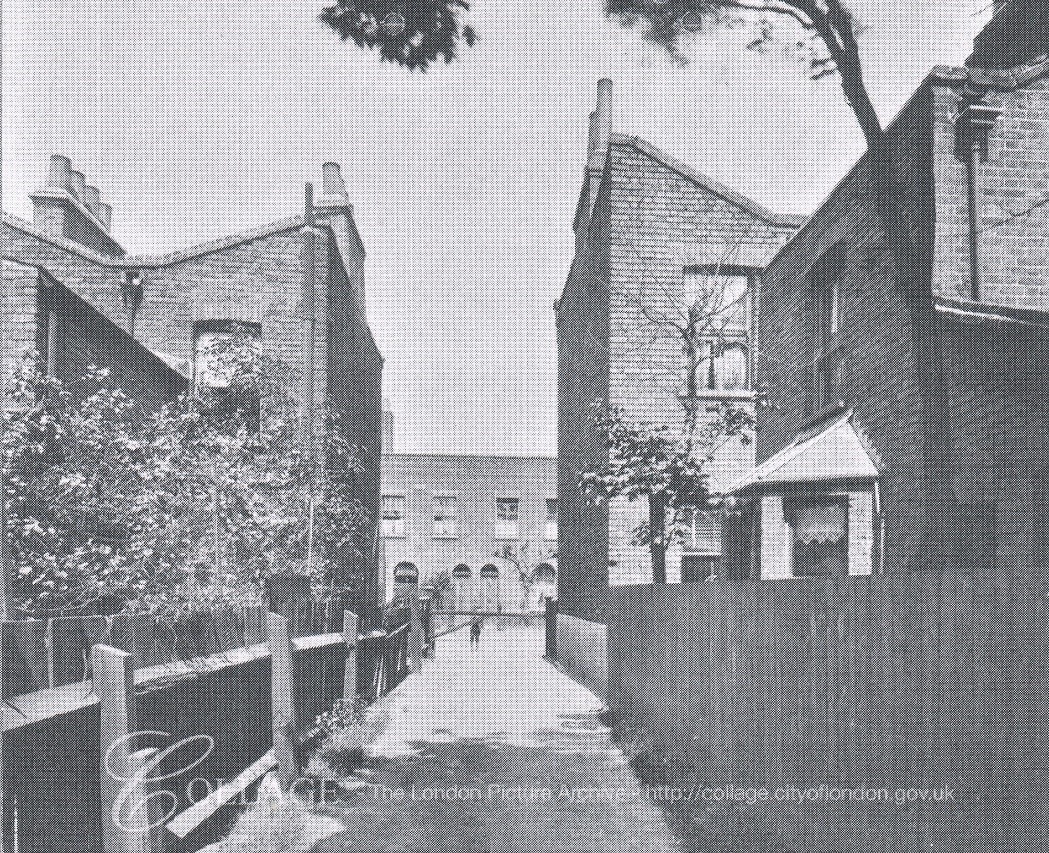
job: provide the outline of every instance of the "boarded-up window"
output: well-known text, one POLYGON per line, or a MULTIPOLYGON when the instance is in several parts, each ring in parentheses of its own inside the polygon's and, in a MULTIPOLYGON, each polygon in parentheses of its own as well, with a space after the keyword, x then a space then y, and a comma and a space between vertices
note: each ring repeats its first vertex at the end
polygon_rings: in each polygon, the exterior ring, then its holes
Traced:
POLYGON ((243 324, 224 321, 203 321, 196 324, 194 330, 194 380, 197 394, 222 427, 235 430, 242 425, 251 433, 258 433, 261 421, 261 396, 258 384, 237 373, 245 357, 252 358, 259 342, 260 329, 257 324, 243 324))

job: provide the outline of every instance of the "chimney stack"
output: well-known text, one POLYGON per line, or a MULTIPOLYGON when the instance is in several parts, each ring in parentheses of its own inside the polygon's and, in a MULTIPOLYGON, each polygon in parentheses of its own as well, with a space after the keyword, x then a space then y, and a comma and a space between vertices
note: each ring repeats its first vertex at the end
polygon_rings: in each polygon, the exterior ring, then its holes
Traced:
POLYGON ((576 252, 581 253, 584 247, 611 139, 613 85, 611 80, 604 78, 597 83, 597 100, 595 109, 589 115, 588 142, 585 190, 585 211, 581 209, 576 225, 576 252))
POLYGON ((101 254, 121 257, 127 253, 108 235, 112 213, 111 205, 102 202, 99 188, 87 184, 83 172, 73 169, 70 158, 56 153, 50 157, 45 185, 31 196, 34 208, 34 224, 41 231, 50 236, 71 240, 101 254))
POLYGON ((320 192, 313 203, 313 217, 316 225, 330 227, 335 239, 335 244, 342 259, 355 296, 363 307, 365 298, 363 271, 364 253, 353 220, 353 212, 338 162, 329 162, 322 163, 320 192))
POLYGON ((596 108, 591 115, 590 148, 588 159, 588 169, 603 169, 610 141, 612 121, 612 81, 608 79, 600 79, 597 85, 597 101, 596 108))

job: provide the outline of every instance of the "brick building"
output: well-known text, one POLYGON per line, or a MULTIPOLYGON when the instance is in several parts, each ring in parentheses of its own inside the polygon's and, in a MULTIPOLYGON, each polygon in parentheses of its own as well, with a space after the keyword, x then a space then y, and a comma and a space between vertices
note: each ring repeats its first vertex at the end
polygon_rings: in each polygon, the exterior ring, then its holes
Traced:
MULTIPOLYGON (((308 186, 305 214, 160 257, 129 256, 110 233, 111 210, 64 156, 54 156, 45 186, 33 195, 33 223, 4 214, 2 229, 6 300, 31 300, 29 279, 38 274, 57 296, 49 315, 56 328, 82 329, 87 333, 67 335, 62 353, 72 370, 92 361, 110 367, 128 360, 130 373, 152 371, 149 381, 135 380, 153 389, 182 387, 193 380, 195 355, 221 327, 234 321, 256 336, 265 352, 290 366, 296 386, 291 392, 302 404, 303 424, 316 423, 325 407, 339 413, 350 440, 363 453, 357 493, 374 520, 370 530, 362 531, 353 553, 340 558, 337 582, 352 589, 354 606, 361 610, 381 599, 377 556, 382 362, 367 322, 363 273, 365 255, 337 163, 323 164, 321 194, 314 200, 308 186), (130 340, 140 346, 121 349, 130 340)), ((22 357, 16 350, 34 340, 41 354, 46 351, 47 334, 13 319, 19 312, 5 310, 4 322, 20 327, 8 340, 12 358, 22 357)))
POLYGON ((753 547, 744 570, 763 577, 955 569, 1027 574, 1040 572, 1046 551, 1048 469, 1046 359, 1049 342, 1049 213, 1044 206, 1049 179, 1049 69, 1044 43, 1027 50, 1040 64, 987 68, 1005 55, 1024 62, 1013 41, 995 48, 995 35, 1017 31, 1016 14, 1047 6, 1025 2, 1000 6, 965 68, 936 67, 887 130, 901 223, 906 221, 914 264, 902 269, 889 245, 872 189, 873 165, 868 152, 770 265, 762 281, 759 324, 762 346, 759 374, 769 387, 769 405, 758 412, 757 470, 738 485, 739 513, 752 524, 753 547))
MULTIPOLYGON (((752 396, 751 372, 753 291, 757 275, 802 220, 770 212, 638 139, 612 133, 612 93, 610 81, 599 82, 596 112, 591 114, 586 170, 574 223, 577 251, 557 306, 559 427, 558 438, 560 515, 557 642, 559 660, 599 688, 604 678, 604 593, 610 585, 652 581, 649 551, 631 544, 633 530, 648 517, 642 501, 613 500, 610 507, 589 505, 578 492, 580 474, 601 464, 605 447, 592 425, 592 408, 598 400, 623 411, 629 421, 675 425, 683 421, 682 395, 688 393, 681 337, 673 322, 715 283, 722 309, 713 312, 722 324, 699 355, 695 394, 701 421, 726 402, 747 406, 752 396)), ((684 551, 672 547, 667 558, 668 579, 701 572, 720 557, 720 538, 716 519, 700 517, 684 551)), ((721 449, 711 470, 715 489, 734 481, 753 464, 753 450, 736 441, 721 449)))
POLYGON ((68 382, 82 378, 90 366, 107 369, 114 384, 131 397, 153 409, 187 391, 188 382, 185 376, 171 367, 122 328, 108 319, 73 291, 57 280, 44 268, 5 258, 2 262, 3 288, 0 310, 0 370, 8 376, 30 352, 38 354, 41 369, 49 376, 68 382))
POLYGON ((509 612, 540 612, 546 597, 553 597, 557 565, 557 485, 556 460, 548 457, 527 457, 424 454, 388 454, 382 461, 383 531, 388 597, 395 596, 412 578, 424 583, 445 572, 451 581, 441 604, 450 611, 509 612))

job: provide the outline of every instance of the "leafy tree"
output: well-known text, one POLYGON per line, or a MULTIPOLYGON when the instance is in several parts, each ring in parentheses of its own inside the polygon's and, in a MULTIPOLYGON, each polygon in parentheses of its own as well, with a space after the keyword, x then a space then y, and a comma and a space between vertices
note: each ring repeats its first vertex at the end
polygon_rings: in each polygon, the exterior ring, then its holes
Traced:
POLYGON ((747 47, 762 53, 777 43, 801 58, 813 80, 837 73, 843 93, 869 145, 873 146, 881 140, 884 132, 865 85, 859 54, 857 39, 861 32, 854 13, 840 0, 752 0, 608 0, 606 10, 610 16, 629 26, 640 24, 646 38, 663 47, 676 59, 682 61, 681 42, 692 33, 718 27, 753 26, 755 35, 747 47))
MULTIPOLYGON (((628 295, 636 315, 635 332, 628 344, 636 348, 650 369, 651 392, 658 398, 677 398, 682 411, 679 423, 657 424, 632 421, 622 411, 595 400, 591 424, 606 446, 602 463, 582 473, 579 486, 587 498, 598 504, 620 497, 633 501, 644 498, 648 504, 648 519, 633 531, 632 544, 649 547, 655 583, 666 582, 666 550, 690 537, 698 513, 714 511, 720 499, 710 491, 708 468, 719 449, 732 439, 748 444, 754 423, 753 410, 744 397, 738 403, 717 402, 703 394, 710 380, 718 379, 718 367, 727 352, 736 350, 744 364, 750 356, 751 302, 748 281, 737 274, 739 249, 749 235, 742 233, 726 249, 717 263, 697 271, 676 291, 657 281, 628 295)), ((739 391, 746 387, 746 370, 737 378, 739 391)))
POLYGON ((431 574, 426 583, 432 591, 436 606, 443 607, 445 602, 445 597, 451 588, 451 577, 450 572, 445 568, 431 574))
POLYGON ((596 406, 593 424, 605 439, 608 460, 602 465, 581 475, 580 484, 583 493, 599 506, 619 497, 632 501, 643 498, 648 502, 649 518, 633 531, 633 544, 649 547, 653 572, 653 583, 666 583, 666 552, 672 544, 683 541, 690 533, 697 513, 715 510, 719 503, 711 493, 708 467, 720 447, 733 438, 748 443, 754 417, 745 407, 722 403, 716 415, 684 427, 630 421, 620 409, 596 406))
POLYGON ((381 60, 423 72, 440 59, 449 64, 457 58, 462 45, 472 46, 476 39, 475 30, 461 20, 470 7, 466 0, 336 0, 335 4, 324 8, 319 19, 336 31, 343 40, 350 39, 361 49, 377 50, 381 60))
POLYGON ((522 611, 527 610, 527 605, 535 580, 535 572, 537 565, 545 560, 551 559, 552 555, 548 552, 546 557, 537 557, 544 552, 536 550, 536 546, 530 541, 505 543, 495 552, 494 556, 513 566, 517 573, 522 596, 521 607, 522 611))
POLYGON ((93 370, 80 382, 69 385, 39 375, 30 359, 5 383, 3 448, 6 504, 16 576, 12 596, 23 611, 40 615, 89 607, 108 597, 123 600, 138 609, 170 614, 259 599, 267 576, 282 570, 310 576, 319 587, 328 584, 334 562, 355 540, 369 516, 353 493, 356 456, 333 417, 313 437, 303 434, 287 368, 258 350, 250 339, 235 331, 214 343, 213 382, 151 413, 112 387, 105 372, 93 370))

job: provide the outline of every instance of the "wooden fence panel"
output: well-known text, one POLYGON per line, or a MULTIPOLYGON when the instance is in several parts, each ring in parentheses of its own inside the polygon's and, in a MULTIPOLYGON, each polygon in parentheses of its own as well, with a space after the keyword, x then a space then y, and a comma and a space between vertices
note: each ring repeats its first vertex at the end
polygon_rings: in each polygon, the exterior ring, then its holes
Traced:
POLYGON ((763 807, 707 807, 713 848, 824 851, 982 851, 1047 849, 1049 834, 1038 805, 1049 795, 1049 603, 1042 585, 1003 577, 930 573, 884 577, 860 577, 835 580, 793 579, 728 584, 719 580, 685 587, 649 586, 614 590, 609 623, 610 704, 625 729, 668 765, 682 784, 786 791, 763 807))
POLYGON ((19 621, 7 621, 0 623, 0 641, 2 648, 0 655, 3 664, 2 681, 2 699, 21 694, 48 688, 48 661, 45 622, 37 620, 19 621))
POLYGON ((92 645, 109 643, 109 620, 101 615, 81 617, 57 617, 48 622, 48 646, 50 653, 49 665, 51 686, 61 686, 91 679, 90 652, 92 645))

